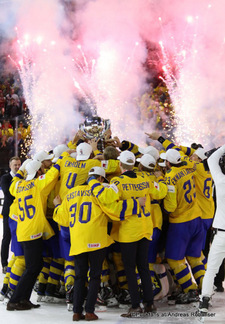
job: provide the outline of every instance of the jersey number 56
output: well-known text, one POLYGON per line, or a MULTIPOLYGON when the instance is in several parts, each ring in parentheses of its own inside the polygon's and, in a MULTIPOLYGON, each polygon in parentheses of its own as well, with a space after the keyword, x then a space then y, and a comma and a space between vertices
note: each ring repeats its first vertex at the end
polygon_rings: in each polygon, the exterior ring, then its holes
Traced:
POLYGON ((22 212, 19 215, 20 220, 23 221, 24 221, 25 217, 32 219, 34 217, 36 209, 33 205, 29 203, 29 200, 33 198, 33 196, 31 195, 27 195, 23 200, 23 202, 21 198, 18 199, 19 209, 22 212))

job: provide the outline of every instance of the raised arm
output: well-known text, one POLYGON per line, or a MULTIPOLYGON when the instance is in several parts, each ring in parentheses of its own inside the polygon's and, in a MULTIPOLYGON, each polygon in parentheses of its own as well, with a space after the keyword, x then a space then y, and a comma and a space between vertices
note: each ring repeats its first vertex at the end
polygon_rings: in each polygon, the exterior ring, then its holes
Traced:
POLYGON ((220 167, 219 162, 220 159, 223 154, 225 154, 225 145, 223 145, 223 146, 216 150, 208 159, 208 165, 212 176, 215 183, 219 182, 220 180, 224 178, 224 175, 220 167))

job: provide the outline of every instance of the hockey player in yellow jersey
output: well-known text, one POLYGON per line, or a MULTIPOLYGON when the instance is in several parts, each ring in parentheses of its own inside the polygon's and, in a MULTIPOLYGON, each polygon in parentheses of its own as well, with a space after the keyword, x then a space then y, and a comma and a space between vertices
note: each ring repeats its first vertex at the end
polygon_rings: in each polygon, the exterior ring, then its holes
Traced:
POLYGON ((16 287, 22 275, 25 270, 25 261, 24 254, 21 243, 17 241, 17 237, 16 233, 18 217, 19 212, 18 211, 18 203, 16 198, 15 198, 12 205, 10 207, 9 219, 9 223, 11 234, 12 239, 11 246, 11 250, 14 254, 15 258, 15 261, 12 266, 6 295, 6 298, 10 298, 15 290, 16 287))
MULTIPOLYGON (((111 246, 110 251, 112 254, 112 259, 115 266, 117 282, 119 287, 119 292, 116 301, 113 297, 113 292, 110 293, 110 289, 109 284, 105 275, 102 278, 100 294, 101 298, 106 301, 108 307, 112 305, 113 306, 119 302, 121 304, 130 304, 130 298, 128 290, 128 285, 122 260, 119 243, 117 242, 111 246), (106 296, 110 295, 110 298, 106 298, 106 296)), ((110 181, 113 177, 121 175, 121 171, 120 169, 118 157, 120 153, 115 146, 108 145, 110 146, 106 146, 101 156, 97 156, 95 157, 101 161, 101 166, 104 168, 107 175, 107 180, 110 181)), ((107 260, 102 264, 106 266, 108 263, 108 268, 103 269, 103 274, 110 273, 110 269, 109 264, 107 260)), ((115 139, 113 139, 113 143, 115 143, 115 139)), ((110 143, 110 141, 107 142, 110 143)))
MULTIPOLYGON (((48 197, 47 202, 47 206, 45 214, 47 219, 54 231, 55 235, 48 240, 44 240, 43 253, 43 267, 38 277, 37 294, 37 301, 53 302, 57 302, 61 296, 56 290, 59 284, 60 276, 63 270, 64 266, 64 259, 61 258, 60 249, 58 238, 59 238, 58 232, 59 232, 58 226, 52 219, 53 212, 54 210, 54 206, 52 202, 55 196, 55 190, 57 191, 58 181, 55 188, 51 192, 48 197)), ((44 151, 40 151, 35 155, 36 159, 40 161, 46 170, 53 166, 53 162, 55 164, 62 153, 68 150, 67 146, 63 144, 56 146, 53 150, 53 156, 44 151)))
MULTIPOLYGON (((201 215, 203 226, 204 236, 202 242, 202 249, 205 250, 205 244, 207 232, 211 226, 213 219, 215 209, 212 191, 213 191, 212 184, 212 177, 207 165, 205 162, 206 157, 204 149, 199 147, 196 150, 192 148, 183 146, 178 146, 173 143, 170 140, 163 138, 159 133, 155 132, 147 135, 152 139, 157 140, 163 145, 166 150, 170 149, 174 149, 178 150, 181 154, 181 159, 188 163, 191 167, 191 163, 194 167, 195 164, 195 171, 193 174, 196 190, 197 202, 201 210, 202 215, 201 215), (191 159, 189 161, 188 155, 191 159)), ((206 263, 207 261, 205 257, 202 252, 202 260, 206 268, 206 263)), ((201 274, 199 278, 200 279, 196 279, 201 288, 202 276, 201 274)), ((192 269, 193 273, 198 272, 199 267, 196 267, 196 269, 192 269)))
POLYGON ((102 164, 97 160, 92 159, 93 153, 91 145, 87 143, 82 143, 77 146, 76 157, 75 159, 65 152, 58 160, 57 162, 60 166, 60 183, 59 194, 62 200, 70 189, 85 182, 87 178, 89 170, 94 166, 99 166, 102 164))
POLYGON ((7 310, 27 310, 33 308, 39 307, 39 305, 35 305, 30 302, 30 298, 33 286, 40 271, 43 263, 42 256, 42 239, 51 237, 54 233, 45 216, 43 208, 43 205, 46 200, 49 193, 54 187, 59 175, 59 167, 57 164, 45 174, 42 163, 38 161, 31 161, 26 163, 26 160, 14 178, 10 188, 11 194, 17 198, 19 214, 17 228, 17 238, 19 242, 21 242, 24 252, 26 267, 26 269, 18 284, 14 293, 7 305, 7 310), (26 169, 26 180, 23 180, 24 172, 26 169))
POLYGON ((108 145, 113 145, 111 146, 117 147, 122 151, 128 150, 134 153, 136 159, 141 157, 141 156, 145 154, 149 154, 154 157, 157 163, 157 161, 159 158, 159 153, 157 149, 153 146, 148 146, 144 148, 140 147, 133 143, 125 140, 124 139, 121 143, 117 136, 114 137, 108 140, 108 145))
POLYGON ((116 136, 108 140, 108 145, 113 145, 111 146, 118 147, 121 151, 125 151, 127 150, 131 152, 135 155, 136 158, 140 156, 141 153, 140 153, 138 149, 139 149, 137 145, 131 142, 124 140, 121 142, 119 138, 116 136))
POLYGON ((7 292, 9 289, 9 281, 11 272, 11 268, 12 268, 15 262, 16 258, 14 254, 12 254, 11 259, 10 259, 7 267, 7 271, 4 277, 3 282, 3 286, 0 292, 0 301, 3 301, 7 296, 7 292))
POLYGON ((107 146, 104 150, 102 156, 103 160, 101 160, 101 166, 104 168, 107 175, 107 179, 110 181, 114 176, 117 176, 121 174, 121 170, 120 170, 118 158, 119 154, 119 152, 115 147, 111 146, 107 146))
MULTIPOLYGON (((159 171, 155 171, 156 161, 150 154, 145 154, 140 158, 136 160, 139 162, 137 174, 142 177, 148 181, 150 180, 155 182, 159 182, 164 181, 163 176, 163 174, 159 171)), ((162 227, 162 213, 161 208, 159 204, 160 201, 152 198, 151 203, 151 212, 153 224, 153 228, 158 228, 160 231, 162 227)))
MULTIPOLYGON (((59 189, 58 193, 62 201, 70 189, 82 184, 87 180, 89 170, 94 166, 99 166, 101 165, 100 161, 92 159, 93 155, 94 157, 92 146, 85 142, 79 144, 76 148, 76 158, 72 157, 68 152, 64 152, 60 158, 56 161, 60 166, 60 180, 57 186, 59 189)), ((70 247, 69 231, 69 227, 61 226, 60 233, 61 245, 63 256, 65 260, 64 269, 64 276, 66 291, 73 286, 74 280, 74 262, 73 258, 68 255, 70 247)))
POLYGON ((98 290, 100 285, 100 277, 102 268, 102 264, 105 257, 106 248, 113 243, 113 240, 107 233, 108 216, 113 219, 119 221, 122 212, 124 218, 139 210, 139 204, 137 200, 133 199, 126 200, 126 213, 124 213, 124 206, 123 201, 116 202, 118 198, 118 191, 116 187, 112 186, 108 188, 104 188, 96 179, 103 183, 105 176, 104 168, 98 167, 93 167, 88 174, 91 176, 89 183, 70 189, 61 205, 56 205, 61 202, 59 196, 54 199, 56 206, 53 218, 61 225, 70 227, 71 244, 70 255, 75 255, 75 275, 73 320, 79 320, 84 318, 83 311, 83 304, 85 296, 85 285, 88 268, 88 260, 90 263, 90 278, 89 287, 85 309, 86 313, 85 318, 89 320, 99 319, 94 313, 94 307, 97 297, 98 290))
MULTIPOLYGON (((153 222, 153 235, 149 245, 148 259, 151 275, 153 287, 153 292, 154 298, 160 297, 168 293, 168 291, 165 286, 165 292, 162 288, 162 286, 157 274, 154 269, 154 265, 157 259, 157 255, 159 251, 159 243, 161 235, 162 225, 163 221, 162 212, 160 205, 161 200, 153 199, 151 201, 151 214, 153 222)), ((147 180, 157 181, 157 177, 164 175, 159 171, 155 171, 156 161, 153 156, 149 154, 144 154, 141 158, 136 159, 139 162, 137 174, 141 176, 147 180)), ((165 266, 161 265, 161 269, 165 266)), ((163 179, 160 181, 164 181, 163 179)))
POLYGON ((17 233, 18 241, 21 242, 36 239, 41 237, 48 238, 54 234, 51 229, 45 217, 43 207, 43 203, 47 200, 47 196, 54 187, 58 179, 59 171, 59 167, 56 163, 45 175, 41 162, 37 161, 32 161, 27 164, 25 168, 28 174, 25 181, 23 178, 23 174, 20 170, 16 176, 13 180, 10 189, 11 194, 17 197, 18 201, 18 207, 20 212, 18 222, 17 233), (38 177, 34 179, 37 173, 38 177))
POLYGON ((204 164, 202 163, 206 158, 205 152, 203 148, 199 148, 196 150, 188 147, 182 146, 179 147, 175 145, 169 140, 165 139, 162 143, 163 147, 167 150, 171 148, 178 150, 182 154, 186 154, 181 157, 187 162, 187 156, 189 156, 191 161, 194 161, 196 169, 194 173, 194 179, 196 187, 197 202, 202 212, 202 216, 204 227, 205 233, 205 237, 207 231, 211 226, 214 214, 214 204, 212 192, 212 177, 210 171, 206 169, 204 164))
MULTIPOLYGON (((202 250, 205 251, 206 246, 206 240, 208 231, 211 227, 213 220, 215 209, 213 195, 213 180, 211 174, 209 170, 208 165, 206 158, 205 151, 203 148, 199 148, 193 152, 191 149, 191 153, 190 160, 194 161, 196 166, 196 170, 194 176, 196 187, 197 201, 201 210, 202 214, 201 218, 202 218, 203 227, 204 235, 202 246, 202 250)), ((202 251, 202 261, 205 266, 205 270, 207 267, 207 259, 202 251)), ((188 149, 182 146, 182 151, 188 149)), ((194 272, 194 268, 192 271, 194 272)))
POLYGON ((176 303, 187 303, 195 301, 198 299, 197 284, 193 282, 191 274, 186 262, 187 259, 192 269, 198 269, 198 271, 192 272, 200 288, 205 271, 204 266, 201 260, 201 256, 202 242, 204 234, 201 217, 201 211, 197 202, 195 184, 193 176, 196 168, 190 168, 187 164, 182 162, 180 152, 170 148, 165 154, 167 170, 165 180, 168 187, 168 191, 167 195, 164 199, 164 210, 169 216, 169 226, 167 234, 166 248, 165 255, 169 264, 175 275, 178 282, 182 288, 184 294, 181 294, 176 301, 176 303))
POLYGON ((48 154, 48 152, 43 150, 42 150, 38 152, 34 155, 33 160, 41 162, 44 167, 45 170, 51 169, 50 168, 52 164, 52 160, 54 156, 54 154, 48 154))
MULTIPOLYGON (((208 230, 211 227, 214 215, 215 209, 213 197, 213 188, 212 184, 213 180, 211 174, 211 173, 207 167, 206 163, 203 164, 207 158, 205 152, 203 148, 199 148, 195 151, 194 151, 190 157, 191 160, 195 162, 196 170, 194 176, 196 186, 197 200, 200 208, 202 212, 203 228, 204 226, 205 237, 208 230)), ((203 250, 205 247, 205 238, 203 244, 203 250)))
POLYGON ((214 203, 212 195, 212 177, 209 170, 206 170, 205 166, 202 162, 206 159, 206 157, 204 149, 200 148, 196 150, 189 147, 182 146, 178 146, 173 143, 169 140, 162 137, 157 131, 151 134, 147 134, 150 138, 154 140, 158 140, 163 146, 165 150, 171 149, 175 149, 179 151, 181 155, 181 159, 189 163, 187 156, 189 156, 190 160, 194 162, 192 165, 195 166, 194 178, 196 187, 197 201, 202 212, 202 219, 207 220, 205 226, 205 227, 209 228, 211 224, 214 213, 214 203))
MULTIPOLYGON (((105 170, 107 174, 107 179, 111 180, 113 177, 121 175, 121 172, 119 164, 119 160, 117 160, 118 155, 118 151, 115 147, 119 147, 122 151, 126 149, 134 153, 135 157, 140 156, 143 154, 147 154, 152 157, 157 161, 159 157, 159 153, 157 149, 153 146, 149 146, 144 149, 128 141, 124 141, 121 143, 118 137, 114 137, 107 142, 115 146, 107 146, 103 153, 103 159, 101 163, 105 170)), ((117 275, 118 280, 122 289, 120 295, 125 297, 130 303, 130 298, 126 298, 129 294, 127 290, 128 287, 125 274, 125 270, 123 268, 123 263, 120 257, 119 246, 115 246, 115 252, 113 252, 113 257, 115 265, 118 270, 117 275)), ((155 210, 159 208, 160 212, 161 212, 160 206, 157 202, 156 205, 152 205, 156 201, 155 199, 151 205, 151 207, 155 210)), ((162 215, 161 213, 161 218, 159 217, 158 223, 160 223, 162 227, 162 215)), ((155 235, 159 236, 159 231, 156 235, 157 230, 155 226, 155 235)), ((119 298, 122 303, 127 301, 123 301, 124 298, 119 298)), ((135 173, 139 169, 134 168, 135 173)), ((154 218, 154 213, 152 213, 152 218, 154 218)), ((148 250, 152 252, 152 247, 148 250)), ((151 263, 151 269, 153 267, 153 263, 151 263)), ((116 245, 120 245, 117 242, 116 245)), ((157 218, 155 216, 155 221, 157 218)), ((152 272, 153 274, 153 268, 152 272)))
MULTIPOLYGON (((129 166, 130 170, 124 169, 120 177, 115 177, 111 180, 111 184, 115 184, 119 191, 119 195, 121 199, 126 199, 132 197, 141 197, 147 195, 147 198, 145 206, 142 210, 141 215, 145 215, 145 217, 137 216, 141 219, 137 223, 135 217, 128 218, 127 222, 120 224, 114 224, 111 235, 116 241, 123 242, 130 242, 138 240, 144 237, 150 240, 153 230, 153 226, 152 217, 150 217, 151 201, 150 194, 153 199, 160 199, 164 198, 167 192, 167 188, 165 184, 161 182, 160 183, 151 181, 148 177, 138 175, 132 171, 135 162, 135 158, 133 152, 125 151, 120 154, 120 167, 121 169, 121 160, 125 161, 130 158, 131 162, 126 166, 129 166)), ((156 180, 162 180, 162 176, 156 180)))
POLYGON ((139 152, 143 155, 148 154, 152 156, 155 160, 157 162, 159 158, 159 151, 153 146, 148 146, 144 148, 139 147, 139 152))
POLYGON ((153 296, 150 272, 148 265, 148 252, 149 244, 153 231, 153 225, 151 215, 151 199, 160 199, 164 198, 167 192, 167 188, 165 184, 151 181, 136 174, 132 171, 135 163, 135 157, 133 153, 129 151, 123 151, 120 155, 119 159, 120 159, 121 176, 113 178, 110 182, 116 185, 119 191, 120 199, 127 199, 133 197, 141 197, 146 196, 146 203, 145 207, 141 209, 141 212, 128 218, 126 221, 119 223, 114 223, 111 234, 112 238, 116 241, 120 242, 122 257, 126 273, 132 305, 131 309, 126 314, 122 314, 123 317, 139 316, 142 311, 140 304, 141 301, 137 281, 135 269, 137 267, 141 280, 143 289, 145 309, 143 310, 146 312, 150 312, 155 310, 153 303, 153 296))

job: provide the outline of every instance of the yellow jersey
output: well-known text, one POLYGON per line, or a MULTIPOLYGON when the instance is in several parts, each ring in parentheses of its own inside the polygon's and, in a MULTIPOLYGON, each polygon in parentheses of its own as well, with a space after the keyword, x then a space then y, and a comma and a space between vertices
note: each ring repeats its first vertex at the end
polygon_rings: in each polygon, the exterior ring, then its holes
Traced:
POLYGON ((74 187, 82 184, 86 181, 88 177, 88 173, 92 167, 97 166, 101 166, 101 162, 95 159, 90 159, 83 161, 78 161, 71 157, 69 155, 67 152, 64 152, 57 162, 60 166, 60 173, 59 190, 59 194, 62 200, 63 200, 69 190, 74 187))
POLYGON ((108 181, 110 181, 113 177, 121 175, 121 172, 119 164, 120 161, 119 160, 115 160, 111 159, 109 160, 102 160, 101 163, 101 168, 102 166, 105 170, 108 181))
POLYGON ((13 201, 13 202, 10 206, 9 217, 15 221, 17 222, 18 220, 18 213, 19 215, 18 208, 18 204, 17 199, 16 197, 13 201))
MULTIPOLYGON (((107 234, 107 227, 109 219, 108 216, 114 220, 120 221, 120 216, 123 209, 123 201, 116 201, 117 196, 117 192, 110 188, 106 188, 100 184, 97 180, 91 180, 89 185, 83 185, 70 189, 64 199, 61 205, 56 206, 54 213, 53 218, 59 225, 69 227, 71 240, 70 255, 77 255, 85 252, 89 252, 104 248, 110 245, 115 241, 107 234), (93 195, 95 191, 95 196, 93 195)), ((127 207, 124 219, 133 213, 139 211, 139 205, 138 201, 134 199, 131 199, 126 202, 127 207)))
POLYGON ((17 204, 18 217, 17 234, 17 238, 19 242, 24 241, 28 241, 40 238, 41 237, 47 239, 54 235, 54 231, 52 229, 45 216, 45 210, 44 212, 43 202, 46 202, 48 196, 51 191, 54 187, 57 181, 59 173, 58 167, 54 165, 47 173, 29 181, 23 180, 23 172, 19 171, 13 179, 9 190, 12 195, 16 198, 17 204))
POLYGON ((171 148, 176 149, 181 152, 181 159, 190 165, 192 164, 196 169, 194 173, 194 180, 196 188, 197 202, 201 210, 201 214, 202 219, 211 219, 214 217, 214 213, 215 209, 213 197, 212 177, 210 171, 206 171, 202 162, 191 162, 188 157, 194 154, 195 150, 191 148, 183 146, 177 146, 170 141, 166 139, 163 143, 163 147, 167 150, 171 148))
POLYGON ((168 188, 168 192, 164 200, 164 207, 165 211, 169 213, 169 221, 172 223, 180 223, 189 221, 201 216, 201 211, 199 207, 197 202, 196 191, 196 187, 194 179, 194 173, 196 169, 195 167, 192 168, 187 164, 180 167, 173 167, 166 173, 165 178, 165 182, 168 188))
POLYGON ((167 193, 167 187, 164 183, 160 182, 161 183, 154 182, 139 175, 137 175, 132 171, 127 171, 120 176, 116 177, 111 180, 111 184, 115 184, 119 191, 120 199, 124 199, 141 197, 146 196, 146 202, 145 207, 141 207, 141 212, 133 215, 123 222, 119 223, 113 223, 111 235, 115 241, 122 242, 134 242, 139 240, 145 237, 150 241, 153 231, 153 224, 151 214, 151 199, 161 199, 165 197, 167 193))
POLYGON ((197 200, 198 203, 202 213, 202 219, 212 219, 214 216, 215 209, 213 197, 213 184, 212 186, 213 180, 210 171, 206 171, 204 167, 203 163, 196 163, 196 170, 194 174, 194 178, 196 186, 197 200))
POLYGON ((137 145, 131 142, 124 140, 123 140, 121 144, 122 144, 122 147, 119 149, 122 151, 127 150, 132 152, 132 154, 133 152, 136 158, 137 158, 141 156, 141 152, 140 154, 139 149, 137 145))
MULTIPOLYGON (((161 231, 163 220, 162 211, 160 205, 160 201, 162 200, 154 199, 150 194, 151 198, 151 215, 153 224, 153 228, 159 228, 161 231)), ((146 179, 146 180, 150 180, 154 182, 158 182, 163 180, 163 178, 156 178, 154 172, 152 172, 138 171, 137 174, 142 177, 146 179)))

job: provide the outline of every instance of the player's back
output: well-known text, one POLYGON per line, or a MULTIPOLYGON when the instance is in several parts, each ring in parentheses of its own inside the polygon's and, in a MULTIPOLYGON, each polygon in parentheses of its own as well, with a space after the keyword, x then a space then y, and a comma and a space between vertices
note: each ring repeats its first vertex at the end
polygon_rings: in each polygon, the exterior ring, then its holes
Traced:
POLYGON ((124 199, 141 197, 146 196, 146 206, 141 208, 141 212, 137 215, 133 215, 127 219, 122 222, 114 222, 111 234, 114 240, 121 242, 132 242, 137 241, 145 237, 150 240, 153 230, 153 225, 150 210, 150 204, 151 202, 149 193, 150 189, 150 183, 138 175, 131 171, 126 172, 129 175, 122 174, 121 176, 113 178, 110 183, 114 183, 117 187, 120 194, 120 199, 124 199))
MULTIPOLYGON (((151 206, 151 215, 153 223, 153 227, 155 228, 156 227, 160 229, 162 228, 163 219, 162 216, 162 211, 160 205, 160 200, 154 199, 153 199, 150 194, 151 200, 150 202, 151 206)), ((143 178, 149 181, 150 180, 154 182, 158 180, 157 179, 154 173, 155 172, 146 172, 144 171, 140 172, 140 171, 136 173, 143 178)))
POLYGON ((31 240, 36 239, 43 236, 46 231, 51 234, 50 236, 55 233, 52 230, 45 217, 43 206, 43 201, 44 199, 39 188, 40 179, 38 178, 33 180, 27 181, 23 180, 19 182, 17 188, 16 192, 16 196, 18 203, 18 212, 19 210, 18 220, 17 233, 18 241, 27 241, 31 240))
POLYGON ((196 163, 196 169, 194 178, 195 180, 196 186, 197 200, 200 208, 202 212, 202 218, 205 219, 209 219, 213 218, 214 214, 214 207, 213 192, 212 181, 213 183, 212 177, 210 171, 205 171, 203 163, 196 163))
POLYGON ((197 203, 195 182, 194 177, 195 168, 190 168, 186 165, 179 167, 173 167, 168 171, 167 171, 165 180, 168 187, 168 193, 164 200, 164 207, 170 214, 170 222, 175 223, 185 222, 193 219, 197 217, 201 216, 201 212, 197 203))
POLYGON ((127 172, 133 176, 129 176, 124 174, 118 177, 114 177, 111 181, 111 183, 115 183, 119 190, 121 199, 127 199, 133 197, 142 197, 148 194, 150 187, 149 181, 147 181, 140 176, 136 174, 133 172, 127 172))
POLYGON ((86 252, 94 251, 100 248, 108 247, 114 241, 107 235, 107 231, 108 217, 104 213, 100 207, 98 201, 92 194, 90 186, 86 185, 81 185, 74 188, 70 189, 66 195, 62 205, 62 212, 65 216, 69 210, 69 217, 68 224, 70 229, 71 245, 70 255, 74 255, 86 252))
POLYGON ((67 157, 63 157, 62 161, 60 163, 60 185, 59 194, 62 200, 64 198, 68 191, 69 190, 74 187, 82 184, 86 181, 88 177, 88 173, 92 167, 96 166, 100 166, 100 162, 98 160, 90 159, 83 161, 78 161, 73 158, 69 156, 65 156, 67 157))

